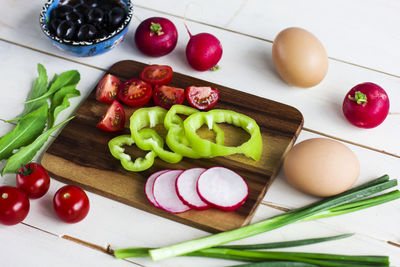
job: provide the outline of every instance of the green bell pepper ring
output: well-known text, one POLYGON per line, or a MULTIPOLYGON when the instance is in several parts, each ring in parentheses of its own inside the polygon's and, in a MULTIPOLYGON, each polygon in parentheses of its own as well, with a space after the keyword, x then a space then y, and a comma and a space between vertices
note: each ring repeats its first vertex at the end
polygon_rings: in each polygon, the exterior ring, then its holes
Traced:
MULTIPOLYGON (((199 158, 202 157, 191 148, 188 140, 187 140, 183 126, 183 120, 176 114, 190 115, 199 112, 198 110, 187 106, 181 105, 173 105, 169 110, 166 115, 164 119, 164 127, 168 130, 166 138, 166 142, 169 148, 173 151, 186 157, 193 158, 199 158)), ((213 129, 216 134, 216 143, 223 145, 224 141, 224 132, 217 124, 213 124, 213 129)))
MULTIPOLYGON (((116 159, 120 160, 122 166, 125 170, 136 172, 143 171, 149 168, 153 165, 155 157, 158 155, 153 151, 148 152, 144 158, 138 158, 133 162, 130 155, 124 153, 125 149, 121 146, 126 145, 132 146, 135 143, 130 135, 121 135, 116 137, 115 137, 108 142, 108 146, 111 153, 116 159)), ((152 132, 148 131, 150 129, 144 129, 140 132, 145 136, 152 136, 161 147, 163 144, 163 140, 154 136, 152 132)))
POLYGON ((132 139, 133 139, 138 147, 143 150, 152 150, 163 160, 170 163, 176 163, 182 160, 182 155, 164 149, 154 138, 155 137, 162 139, 156 131, 152 129, 147 129, 151 132, 151 136, 144 136, 141 130, 146 127, 152 128, 158 124, 163 124, 167 111, 160 107, 152 107, 148 108, 141 108, 135 111, 130 118, 130 127, 132 139))
POLYGON ((217 109, 206 112, 202 112, 194 113, 184 120, 184 128, 186 137, 194 151, 203 157, 209 157, 230 155, 232 154, 241 153, 257 161, 260 159, 262 151, 262 139, 259 127, 254 119, 242 114, 229 110, 220 110, 217 109), (235 147, 225 146, 211 142, 205 139, 202 139, 196 132, 203 124, 207 124, 209 129, 212 129, 215 123, 228 123, 240 127, 250 134, 249 140, 239 146, 235 147))

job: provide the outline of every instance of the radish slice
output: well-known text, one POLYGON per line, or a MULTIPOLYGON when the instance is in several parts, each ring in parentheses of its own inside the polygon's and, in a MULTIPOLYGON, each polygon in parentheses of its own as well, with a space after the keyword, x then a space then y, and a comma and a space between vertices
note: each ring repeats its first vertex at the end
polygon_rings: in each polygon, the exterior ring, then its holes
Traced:
POLYGON ((184 204, 179 198, 176 192, 175 185, 176 180, 179 175, 184 171, 182 170, 171 170, 159 175, 155 180, 153 186, 153 194, 156 202, 160 208, 168 212, 173 213, 181 213, 190 210, 191 208, 184 204))
POLYGON ((145 187, 145 194, 150 203, 154 206, 158 208, 159 208, 159 206, 155 200, 154 198, 153 191, 153 185, 156 178, 160 175, 170 170, 161 170, 159 171, 158 171, 149 176, 146 182, 145 187))
POLYGON ((233 211, 240 207, 245 201, 248 195, 248 186, 242 177, 236 173, 226 168, 220 167, 213 167, 203 172, 200 176, 197 182, 197 192, 202 200, 212 206, 225 211, 233 211))
POLYGON ((176 180, 176 191, 178 196, 183 203, 194 209, 199 210, 204 210, 210 208, 208 204, 201 200, 197 192, 197 181, 201 173, 202 173, 207 169, 201 168, 194 168, 183 171, 176 180))

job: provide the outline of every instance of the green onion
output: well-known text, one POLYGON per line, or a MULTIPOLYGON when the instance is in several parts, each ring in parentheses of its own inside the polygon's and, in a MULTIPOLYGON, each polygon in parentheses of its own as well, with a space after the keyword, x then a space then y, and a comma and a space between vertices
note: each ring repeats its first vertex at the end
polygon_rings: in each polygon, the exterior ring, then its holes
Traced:
POLYGON ((300 262, 280 261, 267 261, 265 262, 249 263, 231 266, 232 267, 314 267, 319 265, 300 262))
POLYGON ((299 246, 308 245, 323 242, 340 239, 352 236, 353 234, 351 233, 349 234, 344 234, 335 236, 319 238, 306 239, 290 241, 283 242, 265 243, 261 244, 241 245, 226 245, 217 247, 217 248, 221 248, 240 249, 240 250, 245 249, 249 250, 252 249, 268 249, 283 248, 299 246))
MULTIPOLYGON (((149 252, 151 258, 155 261, 186 254, 200 250, 221 245, 228 242, 252 236, 275 229, 299 221, 304 221, 311 218, 316 219, 325 217, 329 217, 329 211, 335 207, 346 207, 344 205, 358 201, 397 185, 397 180, 389 180, 389 177, 386 175, 382 177, 365 184, 352 189, 338 195, 304 207, 290 211, 286 213, 257 223, 233 230, 204 237, 161 248, 151 249, 149 252)), ((357 206, 342 210, 339 208, 339 211, 330 211, 334 213, 342 214, 362 209, 364 205, 359 206, 360 202, 358 202, 357 206)), ((372 206, 375 202, 380 204, 382 197, 387 200, 387 194, 367 200, 366 208, 372 206)), ((399 197, 398 193, 393 193, 395 199, 399 197)))
MULTIPOLYGON (((312 244, 329 241, 336 240, 349 237, 353 235, 352 233, 348 234, 345 234, 334 236, 327 237, 297 240, 282 242, 266 243, 262 244, 250 245, 236 245, 216 247, 219 248, 244 249, 266 249, 283 248, 299 246, 307 245, 312 244)), ((137 257, 145 257, 149 256, 148 251, 154 248, 144 247, 135 247, 131 248, 120 249, 114 250, 114 257, 120 259, 124 258, 137 257)))

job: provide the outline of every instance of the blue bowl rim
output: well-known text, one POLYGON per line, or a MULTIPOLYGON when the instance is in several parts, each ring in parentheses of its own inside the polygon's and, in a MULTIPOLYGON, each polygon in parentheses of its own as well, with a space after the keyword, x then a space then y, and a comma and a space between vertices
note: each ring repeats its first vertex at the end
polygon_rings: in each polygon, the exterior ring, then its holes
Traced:
POLYGON ((112 32, 108 35, 104 37, 96 39, 92 41, 77 41, 62 39, 51 33, 48 27, 47 23, 45 19, 48 8, 52 5, 55 0, 48 0, 44 5, 40 13, 39 20, 40 25, 42 30, 46 36, 55 41, 62 44, 73 46, 89 46, 101 43, 108 40, 113 38, 123 31, 129 24, 132 18, 133 14, 133 5, 131 0, 126 0, 126 5, 128 13, 124 21, 119 28, 112 32))

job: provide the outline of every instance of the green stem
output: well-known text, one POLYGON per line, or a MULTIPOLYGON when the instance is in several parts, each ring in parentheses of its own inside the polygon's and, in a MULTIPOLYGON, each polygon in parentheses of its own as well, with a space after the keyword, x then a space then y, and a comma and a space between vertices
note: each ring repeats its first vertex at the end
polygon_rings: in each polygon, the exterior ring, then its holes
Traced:
POLYGON ((356 91, 354 97, 353 97, 350 95, 348 95, 348 98, 353 101, 357 102, 357 104, 362 104, 367 103, 367 96, 361 92, 360 91, 356 91))
POLYGON ((159 36, 164 34, 164 32, 162 32, 162 27, 159 23, 155 23, 151 22, 150 29, 151 32, 158 35, 159 36))

